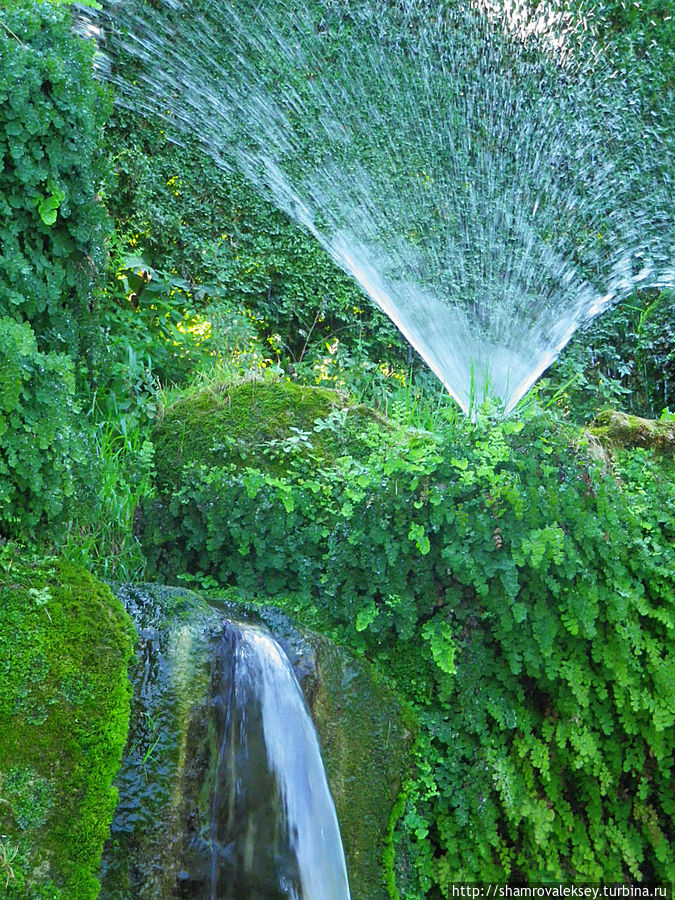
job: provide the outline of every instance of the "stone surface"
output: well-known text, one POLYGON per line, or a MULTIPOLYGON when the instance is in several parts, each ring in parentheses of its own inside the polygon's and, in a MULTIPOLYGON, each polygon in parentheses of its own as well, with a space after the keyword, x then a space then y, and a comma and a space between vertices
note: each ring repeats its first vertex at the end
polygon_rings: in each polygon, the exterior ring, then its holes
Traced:
POLYGON ((415 725, 393 692, 365 661, 357 659, 323 636, 300 629, 279 609, 234 603, 231 595, 217 602, 183 589, 147 585, 122 587, 117 591, 137 625, 139 636, 134 684, 135 695, 130 736, 119 780, 120 799, 104 860, 103 875, 104 896, 110 900, 149 900, 160 896, 166 900, 197 896, 188 869, 195 861, 195 848, 204 838, 204 809, 208 803, 209 765, 214 756, 209 711, 213 648, 221 636, 223 618, 261 622, 270 629, 291 660, 316 725, 341 828, 353 900, 385 900, 380 861, 391 812, 406 770, 415 725))
POLYGON ((645 419, 615 410, 608 410, 599 414, 589 430, 602 444, 607 449, 619 449, 642 448, 670 452, 675 451, 675 422, 645 419))

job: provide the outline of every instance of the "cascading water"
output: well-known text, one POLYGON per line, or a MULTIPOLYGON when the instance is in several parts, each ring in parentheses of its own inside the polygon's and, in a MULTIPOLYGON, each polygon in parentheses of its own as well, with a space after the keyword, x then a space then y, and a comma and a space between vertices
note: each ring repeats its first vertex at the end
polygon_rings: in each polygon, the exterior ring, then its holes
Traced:
POLYGON ((332 257, 394 321, 465 411, 490 394, 509 412, 584 322, 640 287, 675 286, 675 220, 671 198, 675 137, 667 125, 672 110, 647 109, 630 74, 613 66, 609 49, 600 45, 592 19, 575 17, 564 1, 476 0, 456 4, 439 0, 400 0, 393 4, 364 0, 301 0, 289 7, 283 0, 241 0, 237 3, 161 0, 155 6, 108 0, 99 20, 89 20, 108 56, 101 68, 118 87, 120 100, 143 113, 150 107, 172 125, 174 140, 198 140, 221 167, 239 170, 293 219, 308 228, 332 257), (119 56, 135 58, 134 79, 120 76, 119 56))
POLYGON ((258 626, 227 624, 217 655, 218 690, 214 691, 214 710, 220 742, 214 776, 208 844, 203 848, 210 857, 207 897, 216 900, 349 900, 348 879, 335 809, 326 780, 316 733, 288 659, 268 633, 258 626))
POLYGON ((120 594, 140 633, 131 737, 118 779, 119 801, 103 859, 101 896, 109 900, 284 900, 349 900, 350 896, 344 853, 335 809, 324 770, 316 732, 289 659, 270 633, 258 624, 234 623, 223 610, 178 589, 149 586, 120 588, 120 594))

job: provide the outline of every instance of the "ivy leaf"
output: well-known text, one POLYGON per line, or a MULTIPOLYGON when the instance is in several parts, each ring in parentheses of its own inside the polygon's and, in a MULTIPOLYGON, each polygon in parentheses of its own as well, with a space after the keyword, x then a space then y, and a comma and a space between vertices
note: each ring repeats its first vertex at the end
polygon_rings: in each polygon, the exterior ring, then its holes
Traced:
POLYGON ((42 197, 38 204, 38 212, 44 224, 48 226, 55 224, 61 202, 65 199, 66 192, 52 185, 49 197, 42 197))
POLYGON ((525 604, 518 602, 520 603, 514 603, 512 610, 514 619, 516 623, 520 623, 524 621, 527 617, 527 608, 525 604))
POLYGON ((422 555, 427 555, 430 551, 430 542, 423 526, 417 523, 411 523, 408 535, 408 538, 415 541, 417 548, 422 555))

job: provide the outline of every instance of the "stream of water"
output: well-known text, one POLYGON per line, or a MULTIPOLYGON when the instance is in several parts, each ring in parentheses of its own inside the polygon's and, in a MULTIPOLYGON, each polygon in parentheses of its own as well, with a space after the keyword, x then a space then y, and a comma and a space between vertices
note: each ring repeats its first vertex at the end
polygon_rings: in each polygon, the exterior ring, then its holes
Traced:
POLYGON ((216 680, 213 706, 220 743, 213 782, 208 849, 210 863, 208 900, 273 900, 349 900, 348 880, 336 813, 326 778, 316 733, 301 691, 287 657, 265 629, 252 625, 227 625, 216 655, 216 680))

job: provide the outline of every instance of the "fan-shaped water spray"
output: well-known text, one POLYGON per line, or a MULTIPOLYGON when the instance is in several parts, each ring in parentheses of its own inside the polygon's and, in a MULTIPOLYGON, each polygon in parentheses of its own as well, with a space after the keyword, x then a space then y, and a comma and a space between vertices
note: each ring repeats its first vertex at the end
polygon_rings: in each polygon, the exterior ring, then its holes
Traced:
POLYGON ((668 114, 652 110, 648 124, 639 100, 595 38, 592 23, 575 18, 562 3, 528 3, 524 0, 478 0, 457 4, 441 0, 300 0, 290 8, 279 0, 241 0, 238 4, 160 0, 155 9, 110 1, 102 16, 108 77, 117 82, 122 101, 144 110, 151 107, 173 124, 175 139, 199 139, 218 165, 240 171, 292 218, 310 230, 331 256, 395 322, 464 410, 491 394, 509 411, 554 359, 579 325, 639 287, 675 285, 675 224, 672 206, 673 134, 661 127, 668 114), (128 52, 139 62, 135 83, 119 78, 116 56, 128 52))

